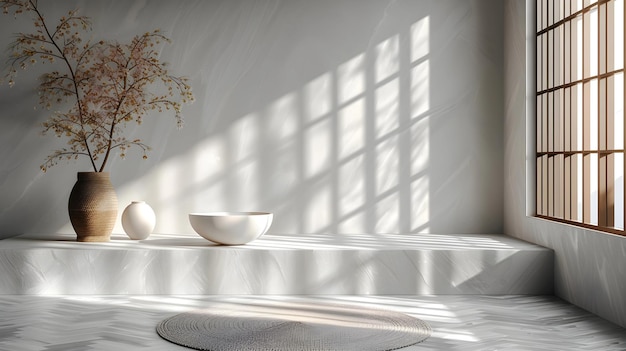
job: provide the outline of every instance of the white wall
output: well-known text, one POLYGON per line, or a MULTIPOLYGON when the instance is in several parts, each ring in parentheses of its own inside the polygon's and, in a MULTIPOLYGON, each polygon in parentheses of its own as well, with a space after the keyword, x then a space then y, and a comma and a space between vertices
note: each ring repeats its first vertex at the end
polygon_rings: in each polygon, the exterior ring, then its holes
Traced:
MULTIPOLYGON (((532 212, 532 206, 526 205, 533 202, 533 176, 532 127, 526 127, 532 124, 534 107, 533 103, 534 91, 532 81, 526 91, 526 70, 534 69, 526 65, 526 38, 532 38, 534 26, 532 12, 527 16, 525 11, 532 11, 533 0, 507 0, 505 6, 505 134, 505 233, 555 250, 555 294, 562 298, 626 328, 626 237, 585 230, 570 226, 538 219, 529 216, 532 212), (527 33, 526 18, 530 19, 530 32, 527 33), (527 139, 526 129, 532 130, 527 139), (527 102, 526 96, 531 97, 527 102), (527 179, 531 180, 527 185, 527 179)), ((528 51, 529 62, 534 62, 534 52, 528 51)))
MULTIPOLYGON (((156 233, 193 233, 186 216, 189 211, 264 210, 276 213, 272 233, 384 233, 499 233, 503 230, 502 47, 502 2, 498 0, 412 1, 345 0, 303 1, 199 1, 133 0, 83 1, 68 0, 40 5, 53 17, 78 4, 81 13, 94 18, 94 37, 124 41, 136 34, 160 27, 174 42, 162 49, 162 58, 170 63, 172 73, 190 76, 197 102, 185 110, 186 126, 178 132, 170 115, 157 116, 129 133, 142 138, 154 149, 146 162, 132 152, 126 160, 116 159, 110 169, 120 202, 120 211, 132 200, 143 199, 152 205, 158 215, 156 233)), ((42 174, 38 167, 51 149, 63 144, 38 134, 46 113, 33 110, 36 71, 25 71, 14 88, 0 87, 0 238, 27 232, 71 232, 65 205, 77 171, 88 170, 88 163, 62 164, 42 174)), ((0 22, 0 45, 5 47, 14 32, 30 28, 27 21, 4 16, 0 22)))

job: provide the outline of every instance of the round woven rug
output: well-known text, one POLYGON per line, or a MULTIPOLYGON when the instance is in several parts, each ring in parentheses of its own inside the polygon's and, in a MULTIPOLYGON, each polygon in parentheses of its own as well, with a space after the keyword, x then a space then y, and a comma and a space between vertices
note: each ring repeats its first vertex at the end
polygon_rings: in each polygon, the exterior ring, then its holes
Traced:
POLYGON ((163 338, 176 344, 200 350, 222 351, 267 350, 277 351, 314 350, 318 351, 333 350, 376 351, 394 350, 421 342, 430 336, 431 332, 430 326, 422 320, 397 312, 368 308, 362 306, 333 304, 317 302, 271 301, 217 304, 210 308, 178 314, 162 321, 157 326, 157 332, 163 338))

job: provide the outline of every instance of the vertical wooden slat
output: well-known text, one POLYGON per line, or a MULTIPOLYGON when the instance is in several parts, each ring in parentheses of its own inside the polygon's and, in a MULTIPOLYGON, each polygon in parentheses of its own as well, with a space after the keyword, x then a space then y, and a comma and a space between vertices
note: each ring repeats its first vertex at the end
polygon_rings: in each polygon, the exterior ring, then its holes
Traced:
POLYGON ((548 176, 548 156, 543 156, 542 159, 542 201, 543 215, 549 215, 548 199, 549 199, 548 176))
POLYGON ((559 152, 563 152, 563 123, 562 108, 563 104, 562 97, 562 90, 557 90, 552 93, 554 101, 553 104, 553 132, 554 136, 553 147, 553 151, 559 152))
POLYGON ((548 25, 548 4, 550 0, 543 0, 542 3, 542 29, 546 28, 548 25))
MULTIPOLYGON (((614 97, 615 93, 614 84, 615 79, 612 75, 606 79, 606 93, 605 98, 606 112, 606 137, 607 149, 612 150, 616 149, 615 136, 615 111, 614 107, 615 103, 614 97)), ((610 154, 607 160, 607 174, 608 178, 607 187, 607 222, 609 227, 615 227, 615 175, 615 154, 610 154)))
POLYGON ((564 218, 564 188, 565 184, 563 176, 564 176, 564 154, 558 154, 553 157, 554 161, 554 170, 555 174, 554 179, 554 216, 557 218, 564 218))
POLYGON ((581 126, 583 134, 583 142, 582 149, 586 151, 583 155, 583 191, 582 195, 583 209, 583 222, 588 223, 591 221, 591 176, 591 156, 589 153, 591 137, 590 130, 591 116, 589 102, 591 93, 590 92, 590 83, 588 82, 583 83, 583 108, 582 112, 583 116, 583 125, 581 126))
POLYGON ((537 107, 536 105, 537 110, 536 123, 536 152, 544 152, 543 135, 543 121, 544 117, 543 112, 543 96, 537 96, 537 107))
POLYGON ((563 210, 563 218, 567 220, 572 220, 572 206, 571 202, 572 188, 572 184, 571 180, 572 176, 572 171, 571 167, 572 163, 571 161, 572 157, 567 155, 564 159, 563 180, 564 180, 563 189, 564 189, 563 196, 564 207, 563 210))
POLYGON ((541 157, 537 157, 536 160, 536 213, 539 215, 545 215, 543 208, 543 197, 544 199, 543 189, 542 174, 543 174, 541 157))
POLYGON ((544 53, 543 48, 543 35, 537 36, 536 49, 536 71, 537 75, 536 78, 536 92, 543 90, 542 80, 543 74, 543 57, 544 53))
MULTIPOLYGON (((613 89, 609 79, 604 79, 604 94, 600 94, 599 97, 603 102, 603 111, 605 123, 605 128, 604 132, 606 140, 606 146, 607 150, 611 150, 615 149, 614 134, 614 121, 613 102, 612 93, 613 89)), ((615 228, 615 181, 614 177, 615 171, 615 159, 614 154, 607 154, 606 161, 606 227, 615 228)), ((612 2, 603 5, 603 34, 601 38, 603 44, 601 52, 604 56, 603 62, 604 66, 601 70, 601 73, 608 72, 610 67, 609 56, 612 62, 613 51, 610 49, 612 41, 612 22, 610 19, 612 16, 609 6, 612 2)))
MULTIPOLYGON (((564 177, 565 181, 564 188, 564 218, 567 220, 575 220, 575 207, 572 200, 575 194, 574 187, 572 180, 574 172, 572 168, 573 164, 572 160, 573 156, 565 156, 564 177)), ((564 107, 564 117, 566 122, 565 129, 565 150, 573 150, 575 137, 573 125, 572 112, 572 88, 565 88, 564 107)), ((564 82, 568 84, 573 80, 572 69, 572 23, 569 21, 564 24, 564 82)), ((565 0, 565 12, 564 16, 568 16, 573 12, 571 4, 572 0, 565 0)))
POLYGON ((541 120, 541 135, 542 151, 546 152, 550 151, 548 140, 548 133, 549 135, 548 126, 548 114, 549 108, 548 103, 549 99, 548 98, 548 94, 543 94, 542 97, 541 109, 541 113, 543 117, 541 120))
POLYGON ((576 167, 575 166, 576 177, 576 181, 575 185, 577 190, 576 191, 576 199, 577 203, 576 210, 576 217, 578 222, 583 222, 583 202, 584 198, 583 193, 583 155, 578 153, 575 157, 575 161, 576 167))
POLYGON ((606 30, 605 28, 606 36, 606 59, 607 57, 606 70, 609 72, 615 70, 614 53, 614 45, 613 45, 615 38, 615 27, 614 18, 615 10, 614 12, 615 4, 615 0, 610 0, 606 5, 606 30))
POLYGON ((541 35, 542 41, 541 40, 542 46, 542 69, 541 86, 541 90, 544 90, 548 88, 548 79, 549 75, 548 66, 548 33, 541 35))
POLYGON ((615 228, 615 184, 614 180, 615 164, 615 154, 608 154, 606 158, 606 166, 607 180, 606 187, 607 191, 606 202, 607 203, 606 214, 607 227, 615 228))
MULTIPOLYGON (((571 114, 572 124, 571 128, 572 138, 571 144, 574 151, 583 149, 578 140, 578 134, 580 129, 579 116, 581 113, 578 108, 580 84, 577 84, 571 88, 571 114)), ((582 221, 582 218, 578 217, 579 200, 581 196, 578 185, 580 179, 578 175, 579 159, 580 154, 576 154, 572 156, 572 174, 573 174, 571 187, 572 187, 571 201, 572 205, 572 218, 578 221, 582 221)), ((576 70, 576 68, 573 64, 572 70, 576 70)))
MULTIPOLYGON (((607 226, 607 211, 608 207, 607 198, 608 184, 607 161, 607 154, 599 153, 598 166, 598 218, 599 220, 598 225, 603 226, 607 226)), ((598 80, 598 108, 597 112, 598 116, 598 150, 607 150, 607 141, 606 134, 607 128, 605 99, 601 98, 606 94, 605 79, 598 80)))
MULTIPOLYGON (((624 201, 622 215, 624 219, 624 228, 626 228, 626 179, 622 178, 623 183, 624 183, 622 194, 624 201)), ((626 103, 624 103, 624 108, 622 114, 622 121, 624 121, 622 131, 622 136, 626 138, 626 103)), ((623 82, 623 92, 622 101, 626 101, 626 73, 625 71, 623 82)), ((622 20, 622 24, 626 19, 626 1, 624 1, 623 7, 622 20)), ((622 176, 626 178, 626 155, 625 153, 622 172, 622 176)), ((623 35, 623 44, 622 48, 626 51, 626 35, 623 35)), ((624 66, 626 66, 626 55, 624 58, 624 66)), ((624 148, 626 148, 626 140, 624 140, 624 148)), ((624 154, 624 149, 622 149, 622 153, 624 154)))
MULTIPOLYGON (((571 184, 571 156, 567 156, 564 158, 563 181, 563 219, 572 220, 571 191, 572 193, 571 184)), ((564 133, 563 147, 565 151, 572 150, 572 146, 571 141, 572 137, 571 118, 571 88, 565 88, 563 93, 564 97, 563 102, 563 119, 564 123, 563 127, 564 133)))
MULTIPOLYGON (((539 155, 536 159, 536 213, 539 215, 545 215, 543 204, 544 193, 543 182, 543 166, 541 158, 539 155)), ((537 68, 537 83, 536 81, 537 91, 541 91, 543 88, 543 75, 544 69, 543 65, 545 53, 542 36, 537 36, 536 46, 537 68)), ((536 143, 537 152, 543 151, 542 146, 542 122, 543 116, 542 111, 541 96, 537 96, 536 119, 537 138, 536 143)), ((537 33, 543 29, 543 19, 544 13, 542 0, 538 0, 536 8, 537 14, 537 33)))
MULTIPOLYGON (((562 218, 563 209, 562 190, 563 183, 562 179, 563 175, 562 168, 563 168, 561 155, 556 155, 552 157, 553 167, 553 216, 557 218, 562 218)), ((562 152, 562 124, 561 107, 562 101, 561 96, 562 90, 555 90, 552 94, 553 104, 552 115, 553 147, 553 151, 558 152, 562 152)), ((560 84, 561 63, 560 65, 560 33, 558 27, 553 30, 554 36, 554 49, 553 63, 554 87, 560 84)), ((555 22, 558 21, 558 1, 555 5, 555 22)))
POLYGON ((574 81, 578 80, 581 77, 578 77, 578 67, 579 63, 578 58, 578 41, 580 34, 578 30, 578 24, 579 18, 575 18, 572 22, 570 29, 571 55, 570 61, 571 63, 571 80, 574 81))
MULTIPOLYGON (((604 200, 606 204, 604 216, 606 220, 605 226, 615 228, 615 181, 614 177, 615 169, 615 157, 611 154, 607 154, 605 158, 605 170, 606 178, 604 200)), ((600 107, 600 118, 604 120, 604 131, 601 131, 604 135, 606 151, 614 149, 614 120, 613 115, 609 113, 609 104, 608 79, 602 79, 599 91, 600 107)), ((608 31, 609 27, 608 20, 608 6, 604 3, 601 7, 599 25, 601 27, 600 34, 600 73, 607 73, 608 65, 608 31)))
POLYGON ((550 31, 546 33, 546 37, 547 55, 546 59, 547 59, 546 69, 543 74, 546 74, 546 88, 551 89, 554 85, 554 66, 551 65, 554 61, 554 48, 552 47, 554 44, 554 31, 550 31))
POLYGON ((547 196, 547 200, 546 207, 548 211, 548 216, 554 217, 554 157, 547 157, 547 178, 546 182, 547 196))
POLYGON ((583 212, 583 216, 582 221, 585 223, 591 223, 591 184, 590 180, 591 172, 591 154, 586 152, 583 156, 583 170, 582 174, 583 180, 583 191, 582 198, 583 212))
POLYGON ((537 96, 536 101, 536 151, 537 153, 542 152, 543 152, 542 135, 542 122, 543 118, 542 109, 543 109, 542 104, 542 96, 537 96))
MULTIPOLYGON (((598 204, 598 225, 604 227, 608 226, 608 175, 607 170, 608 166, 607 157, 608 155, 604 153, 598 153, 598 169, 597 167, 598 180, 597 198, 598 204)), ((599 79, 597 82, 597 120, 598 126, 597 130, 598 146, 598 151, 607 150, 606 130, 607 126, 606 119, 606 100, 602 97, 606 95, 606 79, 599 79)), ((598 74, 604 73, 606 69, 606 57, 602 50, 605 50, 605 42, 604 40, 606 36, 603 32, 605 28, 605 13, 603 16, 604 6, 598 6, 597 13, 597 52, 594 54, 597 55, 598 65, 597 70, 598 74)))
MULTIPOLYGON (((547 206, 549 216, 555 216, 555 165, 553 156, 548 156, 548 181, 547 185, 548 197, 548 202, 547 206)), ((555 134, 554 129, 555 126, 554 117, 555 106, 554 93, 552 92, 547 93, 548 105, 547 124, 548 142, 547 146, 548 148, 547 152, 555 152, 555 147, 554 138, 555 134)), ((549 61, 549 71, 554 72, 554 68, 552 65, 553 61, 549 61)))
POLYGON ((598 158, 598 225, 605 227, 607 226, 607 185, 607 176, 608 176, 606 172, 607 168, 607 155, 600 154, 598 158))
MULTIPOLYGON (((545 201, 547 196, 545 182, 546 178, 544 163, 545 156, 537 157, 537 178, 536 182, 537 194, 536 205, 538 214, 543 215, 547 215, 545 201)), ((540 73, 537 80, 538 91, 544 90, 546 86, 547 50, 547 45, 546 34, 537 37, 537 69, 540 73)), ((545 144, 544 140, 545 132, 545 120, 546 115, 544 111, 546 107, 544 100, 545 94, 537 96, 537 151, 541 152, 545 151, 545 144)), ((544 29, 547 23, 547 0, 537 0, 537 20, 538 32, 544 29)))
MULTIPOLYGON (((562 74, 561 53, 562 49, 561 34, 561 27, 559 26, 551 30, 553 43, 551 45, 553 49, 552 64, 553 70, 552 74, 553 78, 553 87, 558 87, 561 83, 560 79, 562 74)), ((555 22, 558 17, 556 12, 555 15, 555 22)), ((559 4, 555 4, 555 12, 558 5, 559 4)))
POLYGON ((550 91, 547 95, 548 99, 547 104, 548 102, 547 129, 548 136, 547 142, 548 152, 552 152, 555 151, 554 144, 554 134, 555 136, 554 129, 555 125, 554 120, 554 93, 550 91))
POLYGON ((571 76, 571 30, 570 32, 571 26, 571 22, 567 22, 563 24, 563 56, 562 60, 563 66, 563 83, 566 84, 570 83, 572 81, 571 76))
POLYGON ((547 27, 551 26, 554 21, 554 0, 548 0, 548 21, 546 24, 547 27))
MULTIPOLYGON (((548 137, 547 151, 550 152, 556 151, 554 149, 554 92, 550 92, 546 94, 547 96, 547 107, 548 111, 547 118, 547 139, 548 137)), ((549 155, 547 168, 548 174, 547 186, 548 198, 547 208, 549 216, 554 216, 554 204, 555 184, 554 179, 555 175, 554 166, 554 158, 549 155)), ((552 63, 554 61, 550 61, 548 65, 550 73, 554 71, 552 63)))
MULTIPOLYGON (((582 221, 585 223, 589 223, 591 218, 590 197, 590 155, 588 152, 583 154, 583 170, 582 174, 583 190, 582 198, 583 210, 583 216, 582 221)), ((583 131, 583 142, 582 149, 588 151, 590 142, 589 131, 590 115, 588 111, 589 105, 590 90, 589 83, 583 83, 583 99, 582 103, 583 107, 583 124, 581 127, 583 131)), ((583 77, 587 77, 589 73, 589 52, 585 49, 590 47, 589 13, 584 13, 582 19, 582 33, 583 38, 582 49, 583 55, 582 59, 583 73, 583 77)))
POLYGON ((583 26, 583 34, 582 32, 583 40, 583 46, 582 50, 583 54, 583 76, 579 78, 585 78, 590 76, 590 57, 591 53, 589 49, 591 47, 590 43, 591 43, 590 12, 585 12, 582 17, 583 26))
POLYGON ((536 31, 537 33, 541 31, 543 29, 542 24, 543 9, 541 0, 537 0, 536 3, 536 10, 535 8, 536 14, 536 31))
MULTIPOLYGON (((543 202, 544 191, 542 178, 543 172, 542 162, 540 157, 536 158, 537 175, 536 184, 537 189, 536 198, 536 207, 535 211, 541 215, 545 215, 544 211, 543 202)), ((537 96, 537 110, 536 123, 537 133, 535 137, 537 144, 537 152, 543 152, 543 146, 541 142, 543 140, 542 136, 543 116, 543 100, 542 96, 537 96)))
POLYGON ((598 53, 597 51, 598 59, 598 74, 603 74, 607 72, 607 40, 607 15, 606 11, 607 9, 606 4, 601 4, 598 8, 598 12, 597 16, 598 20, 598 53))
POLYGON ((563 138, 562 151, 568 151, 572 150, 572 131, 571 108, 571 88, 568 87, 563 90, 563 102, 562 106, 563 126, 563 138))

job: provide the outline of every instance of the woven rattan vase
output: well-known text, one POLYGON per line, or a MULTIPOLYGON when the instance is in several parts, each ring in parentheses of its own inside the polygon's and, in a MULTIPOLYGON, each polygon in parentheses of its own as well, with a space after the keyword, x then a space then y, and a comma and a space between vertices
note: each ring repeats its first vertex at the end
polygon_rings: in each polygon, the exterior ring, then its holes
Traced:
POLYGON ((70 219, 73 227, 77 235, 77 241, 86 242, 100 242, 109 241, 117 217, 118 205, 117 197, 114 189, 110 181, 110 177, 109 173, 103 172, 79 172, 77 181, 72 189, 69 199, 68 207, 70 219))

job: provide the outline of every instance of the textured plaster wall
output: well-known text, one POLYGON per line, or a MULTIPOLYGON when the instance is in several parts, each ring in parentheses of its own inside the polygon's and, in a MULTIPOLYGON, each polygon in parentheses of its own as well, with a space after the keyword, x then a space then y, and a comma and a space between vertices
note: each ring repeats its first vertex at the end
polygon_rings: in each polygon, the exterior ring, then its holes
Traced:
MULTIPOLYGON (((94 37, 127 41, 134 35, 160 27, 174 42, 162 48, 162 59, 170 63, 171 73, 190 76, 197 102, 183 110, 187 120, 183 129, 177 131, 172 116, 154 114, 140 128, 130 127, 128 133, 154 147, 147 161, 131 151, 126 159, 116 158, 109 169, 122 209, 132 200, 145 200, 157 211, 157 233, 193 234, 186 217, 188 212, 232 210, 262 210, 276 213, 272 233, 421 233, 501 233, 503 228, 503 109, 502 2, 498 0, 366 1, 359 0, 321 1, 191 1, 139 0, 73 1, 39 1, 50 19, 76 6, 94 21, 94 37)), ((72 233, 66 211, 67 198, 78 171, 89 170, 88 163, 62 164, 42 174, 38 168, 50 150, 64 143, 39 134, 47 112, 32 109, 36 102, 34 88, 39 70, 21 72, 15 88, 0 87, 0 239, 29 232, 72 233)), ((5 48, 15 32, 30 29, 28 20, 4 16, 0 22, 0 47, 5 48)))
POLYGON ((506 0, 505 7, 505 125, 504 131, 505 147, 505 233, 553 249, 555 253, 555 294, 568 301, 622 326, 626 326, 626 238, 614 235, 580 229, 570 226, 537 219, 530 216, 533 212, 532 204, 534 200, 532 179, 534 179, 532 122, 534 115, 530 111, 534 111, 533 96, 534 82, 526 80, 526 72, 535 70, 527 62, 534 63, 534 52, 532 48, 532 34, 534 16, 532 8, 534 0, 506 0), (529 22, 530 32, 527 32, 527 19, 529 22), (527 52, 527 39, 529 44, 527 52))

